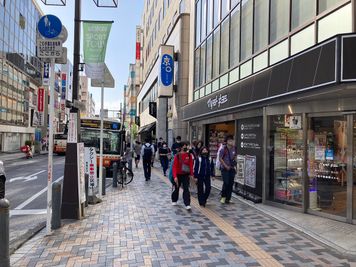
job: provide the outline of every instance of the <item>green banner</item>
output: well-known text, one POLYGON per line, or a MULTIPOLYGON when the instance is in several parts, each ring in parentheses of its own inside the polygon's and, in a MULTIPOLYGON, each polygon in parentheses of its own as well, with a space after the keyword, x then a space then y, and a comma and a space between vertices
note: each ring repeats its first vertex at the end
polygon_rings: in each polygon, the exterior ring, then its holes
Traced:
POLYGON ((107 43, 109 36, 112 24, 112 22, 83 22, 83 31, 84 53, 84 59, 85 63, 104 63, 106 51, 107 43))

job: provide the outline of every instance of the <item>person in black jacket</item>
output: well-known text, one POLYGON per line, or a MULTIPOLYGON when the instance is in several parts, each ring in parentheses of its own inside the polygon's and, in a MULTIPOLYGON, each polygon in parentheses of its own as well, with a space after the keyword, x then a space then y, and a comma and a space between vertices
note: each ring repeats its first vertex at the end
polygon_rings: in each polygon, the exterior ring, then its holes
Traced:
POLYGON ((194 171, 194 176, 197 181, 198 197, 199 205, 205 207, 208 198, 210 194, 211 188, 211 177, 214 176, 214 165, 211 160, 209 156, 209 151, 207 147, 202 147, 200 154, 195 160, 194 171))

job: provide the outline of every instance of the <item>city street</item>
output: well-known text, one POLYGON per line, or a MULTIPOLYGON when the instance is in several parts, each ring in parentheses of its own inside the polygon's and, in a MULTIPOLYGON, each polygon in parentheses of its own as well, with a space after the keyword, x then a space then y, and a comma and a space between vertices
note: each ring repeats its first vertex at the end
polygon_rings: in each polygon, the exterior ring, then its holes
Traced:
MULTIPOLYGON (((4 162, 7 176, 6 189, 6 197, 10 202, 11 207, 10 212, 10 239, 11 247, 16 246, 18 239, 24 239, 23 235, 27 235, 28 232, 37 231, 35 230, 44 225, 46 214, 47 188, 47 169, 48 155, 40 155, 30 159, 23 158, 12 160, 8 160, 4 162)), ((63 178, 65 157, 54 155, 54 164, 53 181, 62 181, 63 178)))

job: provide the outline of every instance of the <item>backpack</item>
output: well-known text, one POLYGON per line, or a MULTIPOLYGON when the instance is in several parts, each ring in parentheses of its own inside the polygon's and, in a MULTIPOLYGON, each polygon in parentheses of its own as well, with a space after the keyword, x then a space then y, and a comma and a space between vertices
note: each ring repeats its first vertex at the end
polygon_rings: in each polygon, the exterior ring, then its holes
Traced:
POLYGON ((144 147, 143 160, 147 161, 151 161, 152 159, 153 154, 152 151, 152 145, 147 146, 145 143, 144 147))
POLYGON ((188 160, 182 158, 182 154, 180 152, 178 155, 178 159, 180 163, 180 169, 181 167, 180 172, 183 174, 190 174, 191 170, 190 169, 190 164, 191 156, 189 152, 188 155, 188 160))
POLYGON ((220 152, 223 148, 224 152, 223 157, 225 157, 225 156, 228 152, 228 148, 227 150, 226 146, 222 145, 219 149, 217 154, 216 161, 215 165, 216 169, 221 170, 222 165, 221 167, 220 156, 220 152))

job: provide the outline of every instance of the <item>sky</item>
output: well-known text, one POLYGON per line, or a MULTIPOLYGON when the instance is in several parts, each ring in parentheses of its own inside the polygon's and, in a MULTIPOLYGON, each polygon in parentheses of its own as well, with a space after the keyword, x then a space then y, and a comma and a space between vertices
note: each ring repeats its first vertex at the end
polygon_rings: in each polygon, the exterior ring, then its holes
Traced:
MULTIPOLYGON (((124 86, 127 82, 129 75, 129 64, 135 62, 135 53, 136 25, 140 25, 144 2, 144 0, 118 0, 119 3, 118 8, 97 8, 93 0, 82 0, 82 10, 81 14, 82 20, 103 20, 114 21, 111 30, 106 53, 106 63, 115 80, 115 89, 106 88, 104 94, 104 109, 115 110, 119 110, 120 106, 120 102, 123 102, 123 90, 124 86)), ((68 58, 73 64, 74 17, 74 4, 75 0, 66 0, 66 6, 47 6, 43 4, 41 0, 36 0, 44 13, 56 15, 62 22, 68 31, 68 38, 64 45, 68 50, 68 58)), ((96 106, 96 114, 100 113, 101 88, 89 88, 89 92, 93 94, 96 106)), ((98 0, 104 3, 112 2, 108 0, 98 0)), ((50 2, 58 2, 61 0, 52 0, 50 2)), ((81 45, 81 56, 83 52, 81 45)))

